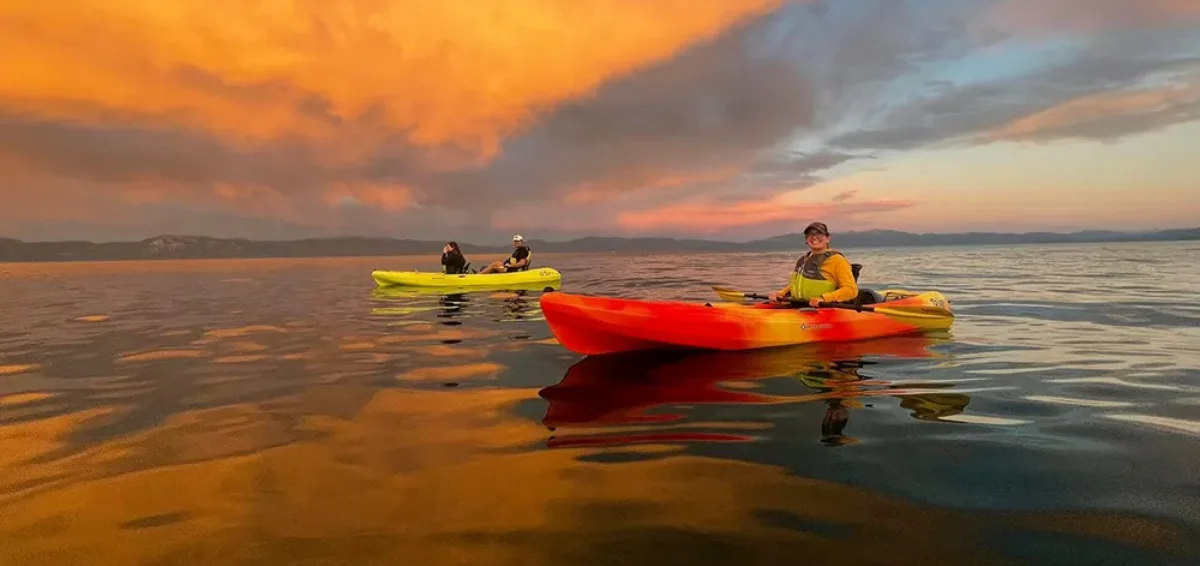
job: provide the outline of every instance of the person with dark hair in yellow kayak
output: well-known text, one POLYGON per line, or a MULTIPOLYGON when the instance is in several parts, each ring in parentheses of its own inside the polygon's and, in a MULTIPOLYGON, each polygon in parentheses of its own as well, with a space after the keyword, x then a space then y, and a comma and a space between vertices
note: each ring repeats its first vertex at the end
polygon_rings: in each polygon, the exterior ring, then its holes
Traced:
POLYGON ((443 268, 443 272, 447 274, 463 274, 468 273, 468 264, 457 243, 451 240, 444 246, 441 261, 443 268))
POLYGON ((846 302, 855 300, 858 296, 859 291, 851 264, 842 253, 830 248, 830 234, 827 226, 820 222, 813 222, 803 230, 810 251, 797 260, 789 285, 780 290, 770 294, 770 301, 807 301, 810 306, 817 307, 819 302, 846 302))
POLYGON ((526 246, 522 235, 518 234, 513 236, 514 251, 509 257, 502 261, 498 261, 494 262, 481 271, 480 274, 495 273, 505 273, 526 270, 531 262, 531 253, 530 248, 526 246))

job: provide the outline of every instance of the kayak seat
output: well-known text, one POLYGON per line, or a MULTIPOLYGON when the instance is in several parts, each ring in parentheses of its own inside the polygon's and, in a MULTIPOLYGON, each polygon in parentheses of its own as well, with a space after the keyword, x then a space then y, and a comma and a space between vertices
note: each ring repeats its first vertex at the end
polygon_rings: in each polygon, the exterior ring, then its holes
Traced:
POLYGON ((862 264, 853 263, 851 264, 852 274, 856 283, 859 279, 859 275, 863 266, 862 264))
POLYGON ((470 263, 465 263, 461 269, 457 270, 443 268, 443 273, 450 275, 465 274, 470 273, 470 263))
POLYGON ((861 306, 861 305, 882 303, 886 300, 881 294, 871 289, 860 287, 857 297, 853 300, 853 304, 861 306))
POLYGON ((523 267, 517 268, 507 268, 505 272, 511 273, 528 271, 532 266, 532 253, 527 257, 527 263, 523 267))

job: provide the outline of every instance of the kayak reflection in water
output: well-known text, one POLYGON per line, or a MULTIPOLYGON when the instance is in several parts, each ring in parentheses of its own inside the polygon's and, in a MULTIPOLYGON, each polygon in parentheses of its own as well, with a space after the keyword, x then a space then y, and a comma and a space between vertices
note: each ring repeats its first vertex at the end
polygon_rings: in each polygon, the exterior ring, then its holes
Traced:
POLYGON ((493 273, 506 273, 526 270, 531 262, 531 252, 529 247, 525 245, 524 240, 522 235, 518 234, 513 236, 513 244, 515 249, 509 257, 502 261, 494 262, 481 271, 482 274, 493 273))
POLYGON ((452 320, 458 318, 464 314, 464 306, 468 304, 469 299, 465 293, 453 293, 439 297, 439 302, 440 311, 436 316, 441 319, 440 323, 449 326, 455 326, 463 324, 460 321, 452 320))
POLYGON ((830 234, 827 226, 820 222, 813 222, 806 227, 804 231, 809 251, 797 261, 788 286, 770 294, 770 301, 780 301, 790 299, 809 302, 810 306, 816 307, 818 302, 846 302, 854 300, 858 297, 859 292, 853 268, 842 253, 829 247, 830 241, 830 234))
POLYGON ((455 241, 450 241, 444 246, 441 259, 441 263, 443 267, 443 272, 447 274, 463 274, 468 273, 468 264, 458 245, 455 241))

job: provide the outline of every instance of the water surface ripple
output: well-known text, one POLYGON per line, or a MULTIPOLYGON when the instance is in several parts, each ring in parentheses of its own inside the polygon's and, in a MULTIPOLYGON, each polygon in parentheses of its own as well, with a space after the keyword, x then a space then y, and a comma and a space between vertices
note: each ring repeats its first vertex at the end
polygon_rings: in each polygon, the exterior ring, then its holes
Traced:
MULTIPOLYGON (((370 269, 435 269, 436 257, 36 264, 0 265, 0 564, 680 564, 793 563, 798 557, 847 564, 1200 564, 1200 243, 848 249, 852 261, 865 264, 860 283, 876 289, 942 290, 960 315, 951 333, 769 351, 576 356, 553 341, 538 307, 538 293, 480 292, 452 295, 374 289, 370 269)), ((564 290, 605 295, 714 301, 713 283, 766 293, 783 285, 796 253, 538 255, 564 273, 564 290)))

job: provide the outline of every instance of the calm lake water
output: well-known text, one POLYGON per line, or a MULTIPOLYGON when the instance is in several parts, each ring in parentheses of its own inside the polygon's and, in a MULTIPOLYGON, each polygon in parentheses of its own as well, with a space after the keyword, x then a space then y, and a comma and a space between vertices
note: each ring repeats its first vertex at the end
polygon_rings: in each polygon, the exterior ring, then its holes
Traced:
MULTIPOLYGON (((1200 564, 1200 243, 847 250, 853 261, 865 264, 860 284, 874 288, 939 289, 960 315, 949 335, 761 352, 582 358, 555 344, 538 310, 537 294, 483 292, 451 297, 374 290, 371 268, 438 270, 437 257, 0 265, 0 565, 78 564, 621 565, 702 564, 1200 564)), ((564 290, 619 296, 715 300, 710 284, 767 292, 784 284, 795 253, 538 256, 538 263, 562 270, 564 290)))

